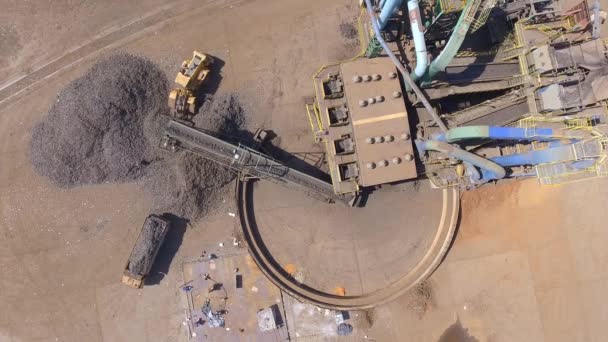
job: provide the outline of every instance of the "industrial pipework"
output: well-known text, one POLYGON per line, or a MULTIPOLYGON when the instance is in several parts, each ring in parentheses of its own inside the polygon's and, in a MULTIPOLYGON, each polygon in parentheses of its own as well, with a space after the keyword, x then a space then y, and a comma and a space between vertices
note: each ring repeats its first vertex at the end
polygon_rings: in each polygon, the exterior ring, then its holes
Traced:
POLYGON ((448 65, 456 55, 462 44, 474 19, 481 2, 481 0, 468 0, 447 43, 439 55, 431 63, 424 77, 424 82, 430 82, 439 72, 443 72, 448 65))
MULTIPOLYGON (((449 156, 462 161, 466 164, 468 163, 479 168, 487 172, 483 172, 483 180, 498 179, 503 179, 506 175, 506 170, 496 162, 459 148, 442 141, 432 140, 428 140, 424 141, 420 140, 416 140, 416 146, 421 153, 430 150, 444 153, 449 156)), ((475 176, 475 171, 471 173, 475 176)), ((479 178, 478 173, 475 178, 479 178)))
POLYGON ((510 140, 525 140, 546 141, 566 138, 570 139, 576 137, 567 137, 558 135, 552 128, 525 128, 509 127, 487 126, 464 126, 450 129, 446 132, 435 135, 432 139, 451 143, 474 139, 510 140))
POLYGON ((367 11, 370 18, 375 35, 375 37, 393 63, 402 75, 404 82, 411 87, 416 95, 438 126, 444 132, 448 130, 446 126, 436 112, 420 89, 416 84, 384 40, 381 35, 379 23, 373 11, 371 0, 365 0, 367 11))
POLYGON ((572 161, 576 161, 577 159, 576 143, 570 143, 572 144, 563 145, 539 150, 535 150, 527 152, 507 155, 490 158, 493 161, 503 166, 535 165, 547 163, 554 163, 572 161))
MULTIPOLYGON (((408 8, 411 30, 416 52, 416 65, 415 69, 411 74, 412 81, 416 81, 419 79, 425 74, 428 64, 428 58, 425 39, 424 36, 424 29, 422 25, 418 0, 409 0, 407 4, 408 8)), ((409 87, 406 87, 408 91, 410 90, 409 87)))
MULTIPOLYGON (((422 23, 418 0, 409 0, 407 3, 409 20, 416 53, 416 65, 415 69, 411 74, 411 78, 415 81, 419 80, 425 73, 428 66, 428 58, 426 44, 424 36, 424 30, 422 23)), ((401 4, 402 0, 393 1, 381 0, 378 6, 381 10, 379 22, 381 31, 383 29, 390 18, 401 4)), ((409 84, 406 84, 406 90, 411 91, 409 84)))
POLYGON ((379 20, 380 30, 384 29, 389 20, 395 12, 401 5, 403 0, 386 0, 380 3, 381 10, 379 20))

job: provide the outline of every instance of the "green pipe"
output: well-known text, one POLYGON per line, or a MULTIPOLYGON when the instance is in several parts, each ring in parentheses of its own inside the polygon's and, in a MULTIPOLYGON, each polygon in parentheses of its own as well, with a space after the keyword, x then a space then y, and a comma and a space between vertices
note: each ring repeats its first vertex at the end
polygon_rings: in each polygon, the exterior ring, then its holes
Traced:
POLYGON ((462 44, 474 19, 474 16, 481 2, 480 0, 468 0, 446 45, 439 55, 431 63, 423 79, 424 82, 430 82, 439 72, 443 72, 456 55, 462 44))
POLYGON ((367 11, 370 17, 373 30, 375 34, 375 38, 382 47, 388 56, 402 75, 404 83, 411 85, 410 86, 429 114, 434 120, 443 133, 448 130, 446 125, 445 125, 428 100, 425 95, 412 79, 409 74, 382 37, 378 22, 372 8, 371 0, 365 0, 367 11))
POLYGON ((447 132, 438 134, 433 137, 434 140, 443 141, 450 143, 460 142, 465 140, 478 139, 507 140, 520 140, 548 141, 562 138, 552 128, 531 128, 509 127, 485 126, 462 126, 448 130, 447 132))

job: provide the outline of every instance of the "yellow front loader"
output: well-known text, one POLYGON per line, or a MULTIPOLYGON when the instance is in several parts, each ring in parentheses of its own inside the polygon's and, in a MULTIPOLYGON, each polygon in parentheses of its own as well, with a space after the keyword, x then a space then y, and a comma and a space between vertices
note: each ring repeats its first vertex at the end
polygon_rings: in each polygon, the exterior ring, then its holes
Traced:
POLYGON ((175 83, 182 88, 177 88, 171 91, 169 95, 168 104, 172 110, 176 118, 181 119, 188 120, 190 116, 196 114, 196 94, 207 78, 209 74, 211 65, 213 61, 212 57, 194 50, 192 59, 184 61, 175 79, 175 83))

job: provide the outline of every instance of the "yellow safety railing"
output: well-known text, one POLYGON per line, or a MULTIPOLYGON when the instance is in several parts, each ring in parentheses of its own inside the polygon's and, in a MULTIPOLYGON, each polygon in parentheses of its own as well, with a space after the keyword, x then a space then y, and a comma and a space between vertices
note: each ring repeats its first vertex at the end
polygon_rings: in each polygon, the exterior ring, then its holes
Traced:
MULTIPOLYGON (((557 186, 565 184, 568 184, 591 179, 608 176, 608 157, 605 152, 600 156, 598 157, 596 162, 592 166, 579 170, 555 174, 545 174, 544 170, 555 165, 549 164, 543 164, 536 166, 537 175, 541 184, 546 185, 557 186)), ((600 142, 604 145, 603 151, 606 151, 604 142, 600 142)))
POLYGON ((482 9, 479 15, 473 22, 471 26, 470 32, 472 33, 476 31, 480 28, 484 26, 487 21, 492 10, 496 5, 497 1, 498 0, 486 0, 482 9))
POLYGON ((440 0, 440 5, 442 14, 443 13, 449 13, 458 11, 462 10, 465 6, 466 4, 466 0, 440 0))
MULTIPOLYGON (((601 133, 593 131, 593 124, 592 119, 587 117, 579 118, 569 118, 567 119, 559 117, 535 116, 529 116, 518 121, 519 127, 527 129, 532 129, 536 127, 538 123, 555 123, 562 124, 566 125, 566 130, 572 130, 583 129, 600 134, 601 133)), ((567 138, 566 136, 563 137, 567 138)))
MULTIPOLYGON (((357 27, 360 50, 354 57, 339 61, 325 64, 321 65, 313 75, 312 77, 315 94, 314 92, 314 96, 313 110, 315 118, 318 122, 319 129, 323 129, 323 127, 320 115, 318 108, 318 99, 316 95, 318 93, 318 89, 317 84, 315 80, 319 75, 322 71, 330 67, 339 65, 348 62, 353 61, 365 55, 366 47, 364 34, 363 27, 363 18, 366 13, 366 10, 362 8, 358 17, 357 22, 357 27)), ((310 123, 313 128, 313 138, 316 142, 317 138, 314 129, 310 110, 307 104, 306 108, 309 118, 310 123)))
MULTIPOLYGON (((574 118, 566 119, 558 117, 549 117, 531 116, 518 121, 518 125, 523 128, 530 129, 536 127, 538 123, 557 123, 565 125, 564 131, 573 130, 584 130, 589 132, 589 137, 586 141, 597 141, 601 146, 601 153, 593 165, 589 167, 579 170, 574 170, 570 172, 562 172, 554 174, 550 171, 560 166, 561 162, 541 164, 535 167, 539 181, 544 185, 560 185, 603 176, 608 176, 608 153, 606 152, 608 147, 608 138, 604 135, 593 128, 593 123, 591 118, 574 118)), ((533 150, 547 148, 548 144, 544 142, 532 143, 533 150)), ((572 138, 568 134, 564 134, 563 138, 572 138)))
POLYGON ((325 140, 322 135, 324 128, 321 120, 319 111, 316 103, 309 103, 305 104, 307 115, 311 129, 313 133, 313 140, 317 143, 322 142, 325 140))

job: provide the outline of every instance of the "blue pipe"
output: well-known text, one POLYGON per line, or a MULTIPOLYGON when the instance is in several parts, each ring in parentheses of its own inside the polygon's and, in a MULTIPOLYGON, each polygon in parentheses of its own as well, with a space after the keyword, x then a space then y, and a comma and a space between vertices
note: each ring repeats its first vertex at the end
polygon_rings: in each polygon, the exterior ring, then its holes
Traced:
POLYGON ((573 162, 571 165, 573 168, 581 170, 581 169, 585 169, 593 166, 596 162, 596 160, 590 159, 584 159, 586 160, 581 160, 573 162))
POLYGON ((469 173, 470 178, 472 179, 474 183, 479 181, 482 179, 482 175, 478 169, 475 166, 468 162, 463 162, 463 163, 466 167, 466 169, 469 173))
POLYGON ((522 153, 489 158, 493 161, 500 165, 505 166, 536 165, 546 163, 551 163, 569 161, 576 159, 576 156, 572 144, 559 146, 538 150, 522 153))
POLYGON ((386 2, 386 0, 381 0, 379 4, 378 8, 382 9, 384 6, 386 2))
POLYGON ((420 152, 431 150, 441 152, 462 161, 473 165, 482 169, 482 179, 486 180, 495 179, 501 179, 506 176, 506 172, 504 168, 494 161, 487 159, 444 142, 435 140, 425 140, 427 141, 416 140, 416 145, 420 152))
POLYGON ((403 0, 386 0, 384 6, 382 6, 379 18, 379 21, 380 29, 384 29, 389 20, 393 15, 396 10, 401 6, 403 0))
MULTIPOLYGON (((592 160, 583 160, 572 163, 572 167, 576 169, 583 169, 592 166, 595 162, 592 160)), ((561 146, 570 146, 572 142, 569 140, 553 140, 548 142, 548 147, 551 148, 561 146)), ((494 179, 492 174, 482 169, 480 178, 482 182, 494 179)), ((535 171, 531 171, 526 174, 518 174, 517 177, 537 176, 535 171)), ((492 160, 503 166, 509 166, 501 164, 504 160, 498 159, 499 157, 489 158, 492 160)), ((473 170, 467 165, 469 167, 468 170, 473 170)), ((514 159, 522 159, 518 157, 514 159)), ((551 156, 546 158, 551 159, 551 156)), ((474 178, 471 179, 475 180, 474 178)), ((512 161, 515 162, 515 160, 512 161)))
POLYGON ((367 11, 370 18, 375 37, 382 47, 387 55, 391 60, 402 75, 404 83, 412 89, 427 111, 436 123, 440 129, 440 130, 444 132, 448 130, 446 125, 445 125, 428 100, 425 95, 411 78, 409 74, 382 37, 378 21, 373 11, 371 0, 364 0, 366 5, 367 11))
POLYGON ((510 140, 523 140, 546 141, 560 139, 555 133, 553 129, 547 128, 526 128, 508 127, 486 126, 464 126, 462 127, 453 128, 444 133, 437 134, 433 138, 434 140, 443 141, 450 143, 459 142, 464 140, 477 139, 510 140))
POLYGON ((467 0, 466 4, 459 18, 447 43, 441 52, 431 63, 424 77, 424 82, 431 82, 439 72, 443 72, 448 65, 456 55, 462 44, 467 34, 473 20, 475 14, 482 0, 467 0))
POLYGON ((415 47, 416 55, 416 65, 415 69, 411 74, 412 80, 416 81, 424 75, 428 66, 428 58, 425 39, 424 36, 424 29, 422 25, 418 0, 409 0, 407 4, 411 29, 415 47))

